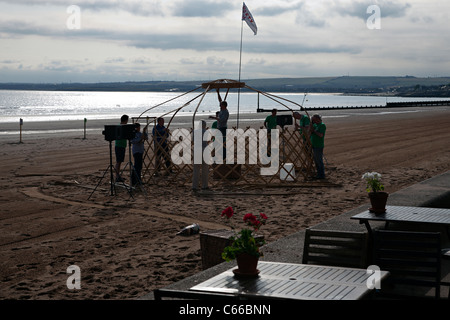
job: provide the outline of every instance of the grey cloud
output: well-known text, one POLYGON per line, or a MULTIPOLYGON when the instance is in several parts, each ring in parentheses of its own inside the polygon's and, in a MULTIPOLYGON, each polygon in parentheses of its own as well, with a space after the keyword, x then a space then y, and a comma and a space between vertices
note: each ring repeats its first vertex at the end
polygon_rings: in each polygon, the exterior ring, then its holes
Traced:
POLYGON ((104 63, 107 64, 120 64, 130 62, 134 64, 145 65, 150 64, 152 60, 146 57, 137 57, 128 59, 123 57, 112 57, 104 60, 104 63))
POLYGON ((126 33, 121 33, 113 31, 97 29, 88 29, 84 28, 72 30, 67 29, 63 23, 61 28, 53 29, 49 27, 25 21, 12 20, 10 21, 0 21, 0 33, 11 36, 30 36, 28 35, 70 39, 70 38, 89 39, 99 39, 114 40, 129 39, 130 35, 126 33))
POLYGON ((32 23, 16 20, 12 20, 8 21, 0 21, 0 32, 4 34, 17 35, 41 35, 39 34, 48 35, 53 34, 53 31, 47 27, 36 25, 32 23))
POLYGON ((184 65, 198 65, 200 62, 196 60, 198 59, 187 58, 183 58, 179 60, 180 63, 184 65))
POLYGON ((417 23, 424 24, 430 24, 435 22, 434 18, 429 16, 420 16, 418 17, 411 17, 410 20, 412 22, 415 24, 417 23))
MULTIPOLYGON (((303 3, 299 2, 300 3, 296 3, 284 5, 279 5, 281 4, 276 5, 260 7, 253 10, 249 8, 253 15, 256 16, 274 16, 279 15, 290 12, 295 11, 302 9, 303 5, 303 3)), ((264 5, 264 3, 261 4, 264 5)))
POLYGON ((19 60, 8 59, 4 60, 1 60, 0 63, 5 64, 14 64, 21 63, 21 61, 19 60))
MULTIPOLYGON (((151 34, 144 31, 138 33, 134 33, 117 30, 112 30, 90 29, 83 28, 79 30, 69 30, 65 28, 57 29, 53 30, 47 27, 33 24, 29 22, 15 21, 0 21, 0 31, 16 35, 35 35, 59 38, 63 38, 89 40, 102 40, 119 42, 130 47, 143 48, 151 48, 165 50, 187 49, 200 52, 205 51, 235 51, 239 49, 238 39, 234 42, 227 40, 223 40, 219 37, 200 37, 196 34, 178 34, 174 35, 158 34, 151 34)), ((347 45, 333 45, 328 43, 321 45, 314 46, 305 44, 295 40, 287 42, 275 41, 266 41, 259 38, 249 46, 245 46, 243 51, 254 53, 285 54, 337 53, 355 54, 360 52, 360 48, 347 45)), ((186 5, 178 8, 178 14, 183 14, 187 16, 190 14, 187 9, 190 3, 193 9, 196 5, 207 4, 205 12, 198 12, 195 14, 204 14, 208 11, 212 11, 221 12, 215 9, 218 4, 217 2, 196 0, 194 1, 188 1, 186 5)), ((261 8, 261 12, 265 10, 266 14, 277 12, 281 13, 285 10, 289 10, 298 9, 298 12, 304 12, 302 3, 295 3, 283 8, 278 6, 261 8)), ((315 26, 323 26, 324 22, 309 14, 309 20, 305 22, 315 26)), ((109 59, 105 62, 110 63, 118 62, 117 60, 109 59)), ((233 6, 229 5, 225 8, 230 8, 233 6)), ((183 61, 183 63, 189 63, 189 61, 183 61)))
POLYGON ((89 1, 86 2, 82 1, 77 5, 83 10, 99 11, 106 10, 122 10, 138 16, 147 16, 164 15, 162 7, 160 1, 146 1, 138 0, 136 1, 97 1, 93 2, 89 1))
POLYGON ((274 42, 270 44, 257 44, 252 46, 249 51, 257 53, 260 52, 264 53, 281 54, 303 54, 326 53, 340 53, 357 54, 362 50, 358 47, 354 47, 350 46, 342 45, 335 46, 326 44, 317 46, 313 46, 302 43, 289 42, 291 43, 274 42))
POLYGON ((105 60, 105 63, 109 64, 116 63, 120 63, 125 61, 125 58, 121 57, 116 57, 118 58, 109 58, 105 60))
POLYGON ((296 23, 302 24, 307 26, 321 28, 327 26, 327 23, 325 19, 319 17, 314 13, 306 9, 304 10, 299 10, 298 15, 297 13, 296 23))
POLYGON ((65 60, 52 60, 44 64, 40 64, 39 67, 46 71, 70 72, 74 69, 73 61, 70 62, 65 60))
POLYGON ((105 10, 120 10, 128 12, 138 16, 146 16, 163 15, 162 0, 129 0, 125 1, 121 0, 110 1, 106 0, 95 1, 89 0, 78 0, 73 3, 63 0, 55 0, 51 1, 47 0, 0 0, 0 2, 26 6, 58 6, 66 8, 72 5, 77 5, 82 10, 98 11, 99 12, 105 10))
POLYGON ((218 17, 223 16, 227 11, 237 8, 229 2, 217 2, 205 0, 193 0, 191 1, 181 1, 174 5, 173 14, 180 17, 218 17))
POLYGON ((402 3, 399 1, 381 0, 377 1, 371 0, 365 1, 355 1, 350 4, 344 4, 340 1, 335 2, 333 6, 333 12, 339 13, 341 15, 346 16, 350 16, 365 19, 368 17, 367 8, 372 5, 376 5, 380 7, 382 17, 393 17, 393 18, 405 16, 407 12, 412 6, 408 3, 402 3))
MULTIPOLYGON (((63 28, 56 30, 34 24, 15 21, 4 21, 0 23, 0 30, 11 35, 34 35, 58 38, 90 40, 102 40, 120 42, 127 46, 146 49, 151 48, 165 50, 171 50, 182 49, 198 51, 235 51, 239 49, 238 39, 234 42, 232 42, 215 37, 200 37, 196 34, 177 34, 175 35, 123 32, 116 30, 87 29, 83 28, 79 30, 70 30, 63 28)), ((294 40, 287 42, 267 41, 259 40, 254 41, 251 46, 245 46, 243 51, 257 53, 292 54, 301 53, 338 53, 342 52, 351 54, 359 52, 359 48, 343 45, 334 46, 329 44, 325 44, 320 46, 311 46, 294 40)))
POLYGON ((331 2, 328 2, 321 7, 315 7, 313 11, 306 1, 292 2, 285 4, 275 5, 258 8, 254 10, 254 16, 258 15, 263 16, 273 16, 293 12, 297 14, 295 22, 299 24, 311 27, 322 28, 328 26, 327 20, 330 16, 335 15, 348 16, 360 18, 366 20, 368 17, 367 8, 372 5, 379 5, 383 17, 403 17, 412 6, 408 3, 403 3, 398 1, 386 0, 369 0, 345 2, 339 0, 331 2))
POLYGON ((327 25, 326 20, 322 16, 322 12, 313 11, 303 2, 295 2, 291 3, 267 6, 255 9, 253 13, 257 21, 256 16, 268 16, 272 17, 289 13, 295 13, 296 17, 295 22, 299 24, 308 26, 313 27, 321 28, 327 25))
POLYGON ((169 35, 153 34, 151 35, 134 35, 133 37, 129 37, 125 42, 128 46, 144 49, 150 48, 166 50, 183 49, 199 50, 202 51, 209 47, 209 49, 214 49, 214 45, 213 43, 202 38, 194 37, 196 36, 191 37, 184 35, 169 35))
POLYGON ((149 64, 151 63, 151 59, 150 59, 146 57, 138 57, 140 58, 135 58, 131 60, 132 63, 144 65, 149 64))
POLYGON ((220 57, 210 56, 211 57, 207 57, 206 61, 208 66, 221 67, 227 65, 228 63, 226 59, 220 57))
MULTIPOLYGON (((152 35, 140 38, 147 38, 144 40, 134 40, 126 41, 127 45, 142 48, 151 48, 168 50, 169 49, 188 49, 198 51, 236 51, 237 47, 236 43, 225 42, 217 39, 199 38, 195 35, 190 36, 184 35, 172 35, 166 36, 152 35)), ((263 42, 259 41, 251 44, 253 45, 244 47, 244 52, 258 53, 281 54, 321 53, 342 53, 355 54, 360 52, 361 48, 344 45, 335 46, 326 44, 318 46, 312 46, 302 43, 293 41, 289 42, 263 42)))

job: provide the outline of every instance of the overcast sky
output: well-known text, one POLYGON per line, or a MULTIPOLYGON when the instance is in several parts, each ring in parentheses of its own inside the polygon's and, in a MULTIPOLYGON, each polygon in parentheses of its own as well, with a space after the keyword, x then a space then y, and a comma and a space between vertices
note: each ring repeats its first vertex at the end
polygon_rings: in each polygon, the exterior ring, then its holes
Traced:
MULTIPOLYGON (((0 0, 0 82, 95 82, 118 81, 239 79, 242 1, 200 0, 0 0)), ((242 79, 285 77, 303 77, 355 75, 394 76, 450 76, 450 0, 263 0, 247 0, 246 4, 255 19, 258 29, 256 36, 244 22, 243 27, 242 79), (380 8, 379 12, 367 8, 374 5, 380 8)))

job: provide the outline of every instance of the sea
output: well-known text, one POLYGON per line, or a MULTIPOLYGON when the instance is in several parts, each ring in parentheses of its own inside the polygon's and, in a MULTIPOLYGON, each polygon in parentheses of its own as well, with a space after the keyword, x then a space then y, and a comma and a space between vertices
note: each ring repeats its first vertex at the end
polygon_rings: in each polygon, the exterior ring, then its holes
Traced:
MULTIPOLYGON (((131 117, 152 117, 165 116, 170 117, 175 113, 180 116, 205 115, 211 115, 220 110, 216 91, 205 92, 200 90, 192 92, 124 92, 60 91, 42 91, 0 90, 0 125, 4 123, 27 122, 41 122, 90 119, 88 120, 119 119, 122 114, 127 114, 131 117)), ((300 110, 299 104, 307 109, 311 108, 383 106, 388 102, 444 100, 440 98, 413 98, 370 96, 359 96, 345 95, 338 93, 272 93, 266 94, 254 92, 230 92, 226 98, 230 114, 244 113, 256 115, 258 109, 270 110, 276 107, 279 111, 287 110, 286 106, 294 110, 300 110)), ((221 92, 222 98, 225 98, 225 92, 221 92)))

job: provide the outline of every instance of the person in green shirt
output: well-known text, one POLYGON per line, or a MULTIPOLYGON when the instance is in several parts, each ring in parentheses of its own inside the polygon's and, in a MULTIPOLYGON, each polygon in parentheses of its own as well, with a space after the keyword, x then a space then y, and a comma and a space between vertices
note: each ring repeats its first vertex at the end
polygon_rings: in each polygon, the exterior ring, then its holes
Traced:
POLYGON ((326 125, 322 121, 322 117, 316 113, 311 119, 312 123, 310 127, 311 144, 313 149, 313 154, 315 165, 316 165, 317 173, 316 179, 325 179, 324 165, 323 161, 324 139, 325 139, 326 125))
POLYGON ((268 128, 268 134, 270 134, 270 130, 273 129, 275 129, 277 126, 277 109, 273 109, 271 115, 267 116, 264 122, 264 125, 267 130, 268 128))
MULTIPOLYGON (((218 129, 218 122, 217 120, 213 122, 211 128, 212 129, 218 129)), ((219 116, 219 113, 221 112, 217 111, 216 114, 216 118, 220 117, 219 116)))
MULTIPOLYGON (((120 140, 115 140, 115 148, 116 162, 115 166, 116 176, 116 181, 119 182, 123 181, 120 175, 120 172, 121 166, 125 159, 125 154, 128 140, 124 139, 120 140)), ((121 118, 120 125, 125 125, 128 123, 129 117, 128 115, 123 115, 121 118)))
POLYGON ((304 141, 306 141, 308 132, 309 132, 310 121, 309 116, 300 114, 301 113, 295 112, 294 114, 294 118, 300 121, 298 122, 300 123, 295 122, 295 128, 298 129, 304 141))
MULTIPOLYGON (((306 133, 309 128, 310 124, 310 120, 308 116, 306 115, 302 115, 300 120, 299 123, 299 129, 300 133, 306 132, 304 133, 306 133)), ((306 137, 305 135, 302 136, 306 137)))

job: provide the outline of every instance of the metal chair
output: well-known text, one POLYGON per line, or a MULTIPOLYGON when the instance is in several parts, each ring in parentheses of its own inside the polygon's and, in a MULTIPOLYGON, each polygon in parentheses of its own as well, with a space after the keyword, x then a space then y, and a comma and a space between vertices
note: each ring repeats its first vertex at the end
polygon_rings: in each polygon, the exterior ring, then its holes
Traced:
POLYGON ((313 264, 348 267, 361 268, 367 268, 368 264, 368 236, 367 232, 356 232, 312 229, 308 228, 305 233, 305 237, 302 261, 305 264, 313 264))
MULTIPOLYGON (((450 248, 445 248, 441 250, 442 255, 441 255, 443 260, 450 260, 450 248)), ((448 299, 450 299, 450 282, 441 282, 441 285, 448 286, 449 288, 448 299)))
MULTIPOLYGON (((390 272, 388 282, 393 285, 393 290, 387 294, 383 290, 379 291, 381 295, 403 297, 410 297, 417 296, 416 289, 420 288, 435 288, 435 298, 440 298, 441 275, 441 235, 437 232, 420 232, 381 230, 374 231, 373 264, 378 266, 381 270, 386 270, 390 272), (415 296, 412 292, 416 292, 415 296)), ((419 294, 422 298, 425 295, 419 294)))
POLYGON ((446 249, 442 249, 442 259, 446 259, 450 260, 450 248, 444 248, 446 249))

